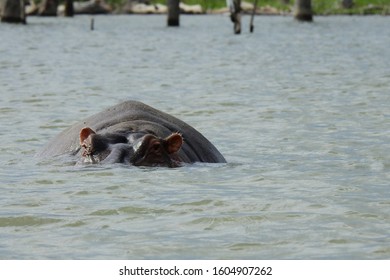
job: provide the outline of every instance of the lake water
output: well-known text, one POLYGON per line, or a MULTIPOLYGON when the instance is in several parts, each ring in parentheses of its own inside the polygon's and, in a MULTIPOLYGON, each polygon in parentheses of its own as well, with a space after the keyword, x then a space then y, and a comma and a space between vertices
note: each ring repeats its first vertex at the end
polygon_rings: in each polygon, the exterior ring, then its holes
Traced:
POLYGON ((27 26, 0 24, 0 167, 0 259, 390 259, 390 30, 388 17, 316 17, 313 24, 297 23, 290 17, 255 17, 255 33, 249 34, 249 17, 244 17, 243 35, 233 35, 232 24, 227 16, 181 16, 181 28, 166 28, 166 16, 95 16, 95 31, 90 31, 90 16, 78 16, 72 19, 30 17, 27 26), (34 156, 46 142, 68 126, 107 107, 129 99, 139 100, 182 119, 203 133, 226 157, 228 164, 196 164, 174 169, 101 166, 76 167, 57 159, 42 161, 34 156))

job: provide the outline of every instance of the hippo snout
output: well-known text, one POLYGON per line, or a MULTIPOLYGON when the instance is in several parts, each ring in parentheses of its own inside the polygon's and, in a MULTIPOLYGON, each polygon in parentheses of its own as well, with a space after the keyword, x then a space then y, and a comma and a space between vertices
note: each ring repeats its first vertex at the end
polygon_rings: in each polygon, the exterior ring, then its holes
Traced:
POLYGON ((131 135, 125 137, 121 134, 98 134, 88 126, 80 131, 80 144, 83 150, 81 154, 83 158, 83 163, 107 163, 111 164, 118 163, 128 164, 138 166, 158 166, 177 167, 180 160, 176 154, 180 149, 183 143, 183 137, 178 133, 174 133, 163 139, 151 134, 143 134, 137 133, 138 139, 131 135))

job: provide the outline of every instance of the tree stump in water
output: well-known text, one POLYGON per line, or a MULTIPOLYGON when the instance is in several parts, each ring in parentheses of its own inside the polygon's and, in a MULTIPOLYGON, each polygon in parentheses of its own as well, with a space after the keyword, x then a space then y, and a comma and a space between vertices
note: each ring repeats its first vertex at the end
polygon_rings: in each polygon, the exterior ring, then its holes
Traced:
POLYGON ((234 27, 233 27, 235 35, 236 34, 240 34, 241 32, 241 0, 232 0, 232 5, 230 5, 231 19, 234 24, 234 27))
POLYGON ((38 15, 43 16, 57 16, 57 14, 58 0, 43 0, 41 3, 38 11, 38 15))
POLYGON ((2 22, 17 23, 21 23, 26 24, 25 5, 25 1, 23 0, 0 0, 0 14, 1 20, 2 22))
POLYGON ((295 3, 295 7, 294 16, 296 20, 300 21, 304 21, 309 22, 313 21, 313 18, 311 4, 311 0, 296 0, 295 3))
POLYGON ((179 26, 179 19, 180 11, 179 4, 179 0, 167 0, 168 12, 167 26, 179 26))
POLYGON ((73 17, 74 15, 74 11, 73 0, 66 0, 65 3, 65 10, 64 15, 67 17, 73 17))

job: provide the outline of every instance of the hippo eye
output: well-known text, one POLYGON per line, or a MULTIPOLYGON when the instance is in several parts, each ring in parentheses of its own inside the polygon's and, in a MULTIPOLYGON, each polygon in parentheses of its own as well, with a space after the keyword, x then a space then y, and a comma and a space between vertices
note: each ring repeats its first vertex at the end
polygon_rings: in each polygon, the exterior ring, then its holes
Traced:
POLYGON ((160 144, 159 143, 155 143, 151 148, 152 151, 157 152, 160 150, 160 144))

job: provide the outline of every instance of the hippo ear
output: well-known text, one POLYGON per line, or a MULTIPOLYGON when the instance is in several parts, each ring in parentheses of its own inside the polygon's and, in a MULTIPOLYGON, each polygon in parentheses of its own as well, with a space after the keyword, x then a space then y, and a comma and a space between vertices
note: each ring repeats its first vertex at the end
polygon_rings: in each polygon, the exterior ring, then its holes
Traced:
POLYGON ((80 145, 83 145, 85 140, 91 135, 93 134, 97 134, 91 129, 92 128, 87 127, 83 128, 80 132, 80 145))
POLYGON ((165 137, 166 149, 168 153, 169 154, 174 153, 179 151, 183 143, 183 139, 181 135, 178 133, 174 133, 172 134, 166 138, 165 137))

